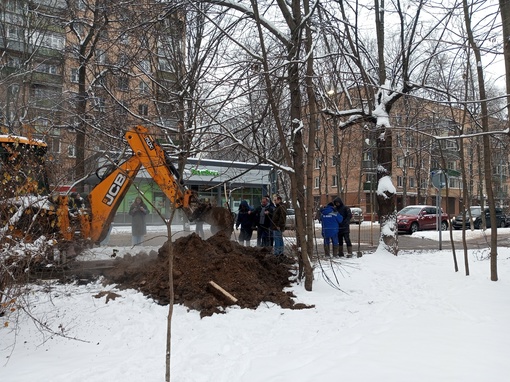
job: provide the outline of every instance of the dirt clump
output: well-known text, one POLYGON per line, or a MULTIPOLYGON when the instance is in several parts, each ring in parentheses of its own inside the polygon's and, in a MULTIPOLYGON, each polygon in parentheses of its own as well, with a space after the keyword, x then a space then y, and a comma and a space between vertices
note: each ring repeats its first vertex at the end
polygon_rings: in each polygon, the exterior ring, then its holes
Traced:
POLYGON ((194 233, 171 243, 167 242, 160 248, 158 253, 145 254, 141 253, 135 256, 128 256, 115 260, 115 266, 104 274, 107 283, 116 283, 119 287, 136 289, 163 305, 170 303, 168 257, 173 247, 173 273, 174 302, 199 311, 202 317, 218 313, 225 312, 225 308, 231 305, 237 305, 242 308, 256 308, 263 302, 274 303, 284 308, 297 309, 307 308, 304 304, 296 304, 293 299, 294 295, 283 290, 291 284, 296 272, 296 259, 288 257, 278 258, 271 253, 271 248, 245 247, 231 240, 221 232, 204 241, 194 233), (230 297, 235 298, 235 302, 230 297))

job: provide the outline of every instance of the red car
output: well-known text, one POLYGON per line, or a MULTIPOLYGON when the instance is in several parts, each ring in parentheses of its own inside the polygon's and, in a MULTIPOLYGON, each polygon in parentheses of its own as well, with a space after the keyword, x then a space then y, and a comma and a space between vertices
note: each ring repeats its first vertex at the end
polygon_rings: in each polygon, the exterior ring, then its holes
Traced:
MULTIPOLYGON (((404 208, 397 213, 397 221, 398 231, 404 231, 412 233, 422 230, 437 230, 437 209, 435 206, 421 205, 412 205, 404 208)), ((441 210, 441 230, 447 230, 449 218, 448 215, 441 210)))

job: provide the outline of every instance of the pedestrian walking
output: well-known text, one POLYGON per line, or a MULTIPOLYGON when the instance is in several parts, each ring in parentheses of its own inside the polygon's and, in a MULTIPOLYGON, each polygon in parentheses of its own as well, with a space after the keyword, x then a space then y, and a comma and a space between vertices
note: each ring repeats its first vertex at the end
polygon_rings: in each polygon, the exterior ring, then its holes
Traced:
POLYGON ((345 257, 352 258, 352 245, 350 237, 350 222, 352 215, 350 208, 345 205, 340 197, 336 197, 333 201, 336 211, 344 218, 340 226, 338 235, 339 245, 339 256, 342 257, 344 256, 343 247, 343 242, 345 241, 347 252, 347 256, 345 257))
POLYGON ((236 231, 240 226, 240 231, 238 239, 239 243, 242 245, 250 246, 250 242, 252 237, 255 213, 252 207, 251 208, 246 200, 242 200, 239 207, 237 215, 236 224, 236 231))
POLYGON ((283 255, 284 251, 283 232, 285 231, 286 219, 286 209, 280 196, 276 196, 275 201, 275 208, 272 219, 271 226, 274 243, 273 250, 274 255, 279 256, 283 255))
POLYGON ((132 246, 140 245, 143 241, 143 237, 147 234, 146 225, 145 215, 149 212, 147 207, 139 195, 132 204, 130 208, 129 213, 132 217, 132 246))
POLYGON ((339 230, 342 223, 343 219, 342 215, 337 212, 334 207, 333 203, 330 203, 321 209, 321 217, 320 219, 322 228, 321 232, 324 240, 324 247, 325 257, 330 257, 330 243, 332 243, 333 253, 332 251, 333 257, 339 257, 339 230))

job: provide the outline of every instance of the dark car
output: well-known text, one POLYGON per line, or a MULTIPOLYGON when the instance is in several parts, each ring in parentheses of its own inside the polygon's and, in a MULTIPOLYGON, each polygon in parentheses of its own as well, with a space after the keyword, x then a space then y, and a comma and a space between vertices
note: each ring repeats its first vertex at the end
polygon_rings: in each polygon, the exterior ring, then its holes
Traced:
MULTIPOLYGON (((412 205, 404 208, 397 213, 397 221, 398 231, 403 231, 413 233, 422 230, 437 230, 437 209, 435 206, 421 205, 412 205)), ((448 215, 441 210, 441 230, 445 231, 448 227, 448 215)))
MULTIPOLYGON (((457 229, 462 229, 463 227, 470 228, 470 217, 468 211, 466 211, 466 219, 467 220, 463 221, 463 215, 459 214, 454 217, 451 222, 452 226, 452 228, 457 229)), ((471 215, 471 219, 473 223, 477 220, 476 219, 480 217, 481 213, 481 207, 479 206, 471 206, 470 209, 471 215)))
MULTIPOLYGON (((501 208, 497 207, 495 209, 496 215, 497 227, 501 227, 502 228, 506 227, 506 223, 507 219, 506 216, 501 208)), ((491 228, 490 213, 490 211, 488 207, 484 209, 486 228, 491 228)), ((474 227, 475 229, 479 229, 483 227, 482 213, 474 220, 474 227)))

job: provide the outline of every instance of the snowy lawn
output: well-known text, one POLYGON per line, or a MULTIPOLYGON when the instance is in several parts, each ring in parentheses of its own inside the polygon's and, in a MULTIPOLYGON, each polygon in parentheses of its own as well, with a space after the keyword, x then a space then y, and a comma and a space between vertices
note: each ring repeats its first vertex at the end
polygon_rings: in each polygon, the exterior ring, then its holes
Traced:
MULTIPOLYGON (((384 253, 375 253, 337 263, 325 262, 316 265, 313 291, 307 293, 299 283, 292 288, 299 302, 316 305, 313 309, 291 311, 263 303, 257 310, 243 310, 233 307, 225 314, 200 319, 198 313, 175 305, 172 327, 172 380, 179 382, 230 382, 395 381, 504 381, 509 374, 510 333, 507 329, 510 319, 510 248, 499 248, 499 281, 491 282, 488 250, 469 252, 471 276, 465 276, 462 258, 458 258, 461 269, 455 274, 451 251, 403 251, 397 257, 384 253)), ((34 288, 28 299, 31 313, 53 329, 69 337, 51 336, 35 327, 33 321, 23 314, 19 315, 19 331, 13 332, 14 324, 4 328, 4 323, 15 320, 16 316, 0 317, 0 382, 164 381, 167 307, 159 306, 135 291, 117 291, 114 286, 104 288, 97 284, 82 286, 48 284, 34 288), (106 297, 95 298, 96 293, 106 289, 117 292, 121 296, 106 303, 106 297)), ((433 239, 438 233, 429 231, 415 234, 433 239)))

